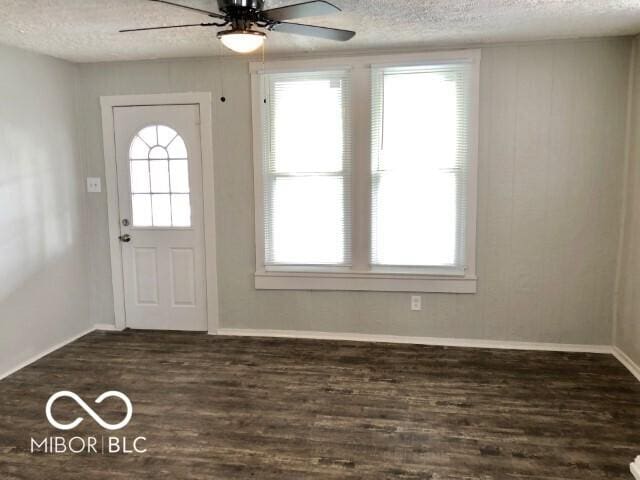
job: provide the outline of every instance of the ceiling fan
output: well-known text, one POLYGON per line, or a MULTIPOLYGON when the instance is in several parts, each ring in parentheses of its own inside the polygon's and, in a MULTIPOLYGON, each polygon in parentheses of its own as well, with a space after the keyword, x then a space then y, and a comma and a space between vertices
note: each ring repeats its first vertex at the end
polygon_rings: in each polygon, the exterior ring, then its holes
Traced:
POLYGON ((192 27, 223 27, 230 26, 230 29, 218 32, 217 36, 224 45, 234 51, 241 53, 249 53, 263 45, 266 36, 265 32, 252 28, 257 27, 270 31, 295 34, 339 41, 349 41, 356 33, 352 31, 288 22, 284 20, 335 13, 342 10, 325 0, 314 0, 282 7, 264 10, 264 0, 218 0, 219 13, 192 7, 164 0, 148 0, 181 8, 206 15, 219 20, 215 22, 142 28, 120 30, 120 32, 130 32, 192 27))

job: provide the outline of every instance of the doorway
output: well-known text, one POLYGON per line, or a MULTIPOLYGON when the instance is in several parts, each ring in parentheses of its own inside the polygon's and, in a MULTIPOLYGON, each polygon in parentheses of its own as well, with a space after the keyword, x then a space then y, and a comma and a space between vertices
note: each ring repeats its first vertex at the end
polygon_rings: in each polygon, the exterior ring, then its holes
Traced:
POLYGON ((116 324, 120 328, 217 332, 217 274, 215 268, 215 219, 207 215, 213 213, 213 169, 206 146, 210 141, 210 101, 204 104, 196 102, 141 104, 125 97, 107 97, 102 99, 109 208, 112 262, 116 324))

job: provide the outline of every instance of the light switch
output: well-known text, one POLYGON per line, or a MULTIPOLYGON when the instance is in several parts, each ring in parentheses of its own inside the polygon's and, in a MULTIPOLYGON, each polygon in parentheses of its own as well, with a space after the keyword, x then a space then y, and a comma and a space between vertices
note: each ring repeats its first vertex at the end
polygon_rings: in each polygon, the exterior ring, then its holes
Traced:
POLYGON ((87 192, 90 193, 101 193, 101 178, 99 177, 87 177, 87 192))

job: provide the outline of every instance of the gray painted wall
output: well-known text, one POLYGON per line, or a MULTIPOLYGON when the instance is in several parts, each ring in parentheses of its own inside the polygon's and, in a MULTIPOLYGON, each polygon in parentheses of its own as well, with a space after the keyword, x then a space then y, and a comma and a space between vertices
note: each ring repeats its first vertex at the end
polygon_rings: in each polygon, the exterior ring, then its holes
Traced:
POLYGON ((640 364, 640 37, 634 39, 632 91, 630 107, 628 171, 624 212, 623 237, 620 259, 616 313, 616 320, 614 344, 629 356, 636 364, 640 364))
POLYGON ((0 336, 0 376, 28 359, 89 328, 87 276, 84 227, 85 218, 83 186, 84 164, 76 144, 75 91, 77 68, 69 63, 11 48, 0 46, 0 160, 0 322, 2 329, 0 336))
MULTIPOLYGON (((250 85, 246 60, 203 59, 79 65, 79 92, 82 153, 88 163, 88 175, 104 176, 99 103, 100 95, 211 91, 217 100, 224 89, 227 103, 214 102, 214 147, 221 327, 230 328, 285 329, 588 344, 611 344, 613 296, 623 181, 626 100, 631 40, 619 38, 488 47, 482 48, 478 249, 479 290, 476 295, 423 294, 423 312, 409 311, 409 294, 365 292, 259 292, 253 288, 254 256, 254 231, 252 179, 250 85)), ((92 323, 113 323, 108 240, 106 196, 89 195, 90 301, 92 323)))

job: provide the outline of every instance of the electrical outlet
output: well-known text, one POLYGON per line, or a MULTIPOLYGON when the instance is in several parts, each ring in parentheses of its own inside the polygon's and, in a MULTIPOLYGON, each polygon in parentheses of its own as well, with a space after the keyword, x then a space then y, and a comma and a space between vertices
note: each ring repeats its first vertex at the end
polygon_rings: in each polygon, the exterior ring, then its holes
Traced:
POLYGON ((87 192, 90 193, 101 193, 101 178, 99 177, 87 177, 87 192))
POLYGON ((411 301, 410 305, 412 311, 418 311, 422 310, 422 300, 421 296, 411 296, 411 301))

